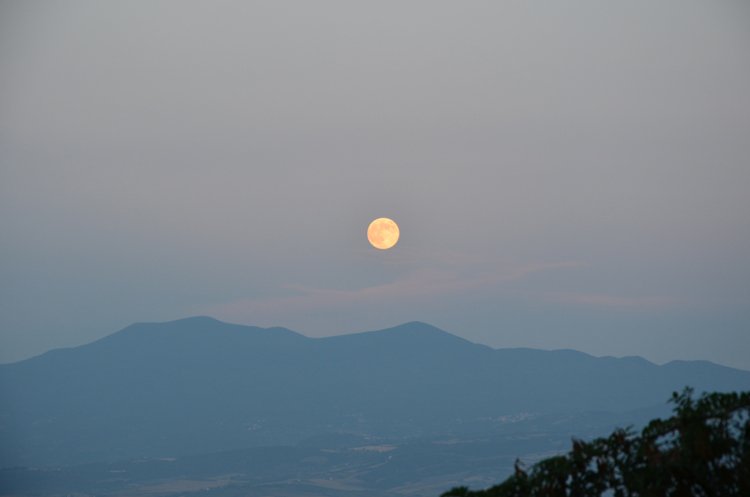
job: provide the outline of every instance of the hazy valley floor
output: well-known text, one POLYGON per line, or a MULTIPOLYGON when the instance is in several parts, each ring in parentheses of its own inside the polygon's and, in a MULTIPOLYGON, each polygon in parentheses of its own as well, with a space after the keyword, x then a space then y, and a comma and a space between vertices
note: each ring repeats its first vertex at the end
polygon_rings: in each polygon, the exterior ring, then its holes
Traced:
MULTIPOLYGON (((7 468, 0 470, 0 496, 38 496, 175 497, 180 495, 233 497, 250 496, 310 497, 315 496, 346 497, 362 496, 369 497, 436 496, 456 485, 484 488, 503 479, 510 474, 517 457, 527 464, 569 449, 571 433, 587 438, 604 434, 616 424, 613 415, 604 413, 582 413, 577 416, 529 416, 523 419, 502 422, 483 435, 446 436, 414 439, 376 439, 351 436, 332 435, 294 446, 261 447, 173 458, 139 459, 119 462, 36 468, 7 468)), ((638 423, 646 417, 646 412, 623 419, 638 423)))

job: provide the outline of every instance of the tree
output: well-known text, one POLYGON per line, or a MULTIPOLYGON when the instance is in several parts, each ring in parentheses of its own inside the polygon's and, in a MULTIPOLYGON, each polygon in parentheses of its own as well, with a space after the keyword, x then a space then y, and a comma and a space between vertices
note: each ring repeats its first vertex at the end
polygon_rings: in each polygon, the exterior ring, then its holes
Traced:
POLYGON ((441 497, 591 497, 604 495, 618 497, 750 497, 750 392, 734 393, 708 393, 694 400, 692 389, 687 388, 681 393, 673 393, 671 401, 674 405, 673 416, 665 420, 653 419, 637 436, 631 429, 617 429, 610 436, 587 442, 573 439, 571 451, 566 454, 542 460, 527 470, 517 460, 514 474, 503 482, 486 490, 472 491, 465 487, 457 487, 445 493, 441 497))

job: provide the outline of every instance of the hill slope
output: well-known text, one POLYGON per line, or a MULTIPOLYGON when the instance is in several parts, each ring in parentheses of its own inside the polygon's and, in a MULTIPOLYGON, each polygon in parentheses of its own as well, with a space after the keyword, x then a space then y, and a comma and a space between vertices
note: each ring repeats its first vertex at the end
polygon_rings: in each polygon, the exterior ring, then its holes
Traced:
POLYGON ((105 338, 81 347, 57 350, 18 363, 0 366, 0 437, 4 442, 0 454, 0 466, 61 464, 145 457, 163 457, 265 445, 295 444, 307 438, 326 433, 348 433, 366 437, 411 437, 489 432, 504 429, 504 421, 519 413, 570 414, 592 411, 622 412, 662 405, 672 392, 690 384, 698 390, 750 390, 750 373, 705 362, 681 362, 658 366, 639 358, 596 358, 579 352, 520 349, 493 349, 464 340, 423 323, 409 323, 385 330, 315 340, 282 328, 266 329, 228 324, 208 318, 192 318, 166 323, 133 325, 105 338))

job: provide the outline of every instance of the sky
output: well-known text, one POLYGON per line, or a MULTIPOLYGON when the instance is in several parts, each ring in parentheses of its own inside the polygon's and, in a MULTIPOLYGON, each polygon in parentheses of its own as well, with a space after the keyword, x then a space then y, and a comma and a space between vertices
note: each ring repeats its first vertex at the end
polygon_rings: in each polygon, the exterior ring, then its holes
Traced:
POLYGON ((16 361, 51 349, 87 343, 133 323, 206 315, 234 323, 287 327, 313 337, 383 328, 414 320, 424 321, 471 340, 497 347, 571 348, 597 355, 638 355, 659 363, 677 359, 704 359, 750 370, 750 4, 742 0, 538 1, 226 2, 1 1, 0 17, 0 362, 16 361), (389 251, 371 249, 364 234, 370 220, 392 217, 402 229, 399 243, 389 251))

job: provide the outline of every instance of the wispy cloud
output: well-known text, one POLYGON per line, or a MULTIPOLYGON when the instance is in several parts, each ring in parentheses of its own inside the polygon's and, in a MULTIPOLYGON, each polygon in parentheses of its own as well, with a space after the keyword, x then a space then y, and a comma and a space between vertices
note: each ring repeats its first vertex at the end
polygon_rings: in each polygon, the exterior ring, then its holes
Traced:
POLYGON ((596 293, 583 293, 557 292, 543 294, 546 300, 552 302, 580 306, 586 306, 606 308, 629 309, 657 309, 670 307, 676 304, 676 299, 664 296, 651 296, 635 297, 596 293))
POLYGON ((245 321, 249 320, 266 321, 273 316, 280 317, 312 311, 327 311, 350 310, 361 305, 418 302, 441 296, 454 295, 481 288, 521 279, 532 274, 546 271, 580 267, 582 263, 571 261, 529 264, 482 271, 469 276, 452 270, 424 270, 411 272, 403 277, 388 283, 352 289, 336 289, 311 287, 297 284, 289 284, 282 286, 291 294, 278 297, 241 299, 204 308, 201 312, 230 319, 245 321))

